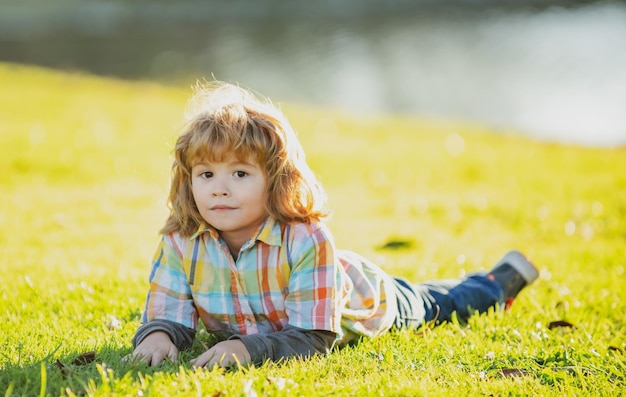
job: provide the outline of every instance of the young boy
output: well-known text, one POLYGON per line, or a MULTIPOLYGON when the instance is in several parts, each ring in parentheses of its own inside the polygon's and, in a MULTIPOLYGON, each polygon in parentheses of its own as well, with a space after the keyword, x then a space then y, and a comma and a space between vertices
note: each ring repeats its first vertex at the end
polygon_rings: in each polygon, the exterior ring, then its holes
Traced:
POLYGON ((455 311, 460 319, 467 319, 474 311, 483 312, 497 305, 508 306, 521 290, 539 277, 536 268, 519 251, 508 252, 488 274, 475 274, 461 280, 412 284, 389 275, 376 265, 353 252, 338 250, 323 219, 324 193, 306 162, 301 146, 289 124, 276 107, 231 84, 214 83, 200 89, 193 100, 199 107, 176 142, 169 199, 170 215, 161 232, 161 240, 154 257, 149 290, 141 325, 133 339, 134 349, 132 356, 155 366, 165 359, 177 360, 179 351, 191 347, 199 318, 208 331, 223 339, 191 362, 196 366, 271 361, 328 353, 332 348, 363 337, 376 337, 395 327, 418 328, 430 320, 447 321, 455 311))

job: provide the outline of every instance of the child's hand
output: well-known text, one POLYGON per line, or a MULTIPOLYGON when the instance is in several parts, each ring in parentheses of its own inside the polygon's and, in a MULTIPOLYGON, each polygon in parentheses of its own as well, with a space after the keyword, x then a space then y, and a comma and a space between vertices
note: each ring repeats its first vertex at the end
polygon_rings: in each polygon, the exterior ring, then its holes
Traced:
POLYGON ((131 360, 138 360, 153 366, 160 364, 166 358, 173 362, 176 362, 178 358, 178 350, 172 342, 168 334, 162 331, 155 331, 146 336, 142 341, 127 358, 131 360))
POLYGON ((201 367, 207 366, 212 367, 215 363, 222 367, 227 367, 236 363, 243 364, 249 362, 251 359, 250 353, 242 342, 237 339, 233 339, 220 342, 215 345, 195 359, 191 360, 192 366, 201 367))

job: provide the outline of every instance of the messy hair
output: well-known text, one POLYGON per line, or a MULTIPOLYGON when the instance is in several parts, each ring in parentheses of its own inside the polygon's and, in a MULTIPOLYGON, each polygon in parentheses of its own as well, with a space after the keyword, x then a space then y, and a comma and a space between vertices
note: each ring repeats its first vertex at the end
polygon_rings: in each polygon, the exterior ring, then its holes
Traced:
POLYGON ((318 221, 326 215, 324 211, 325 196, 321 186, 307 164, 303 150, 294 132, 280 110, 269 101, 233 84, 218 82, 197 84, 189 104, 186 124, 176 142, 168 203, 170 215, 160 233, 178 232, 188 237, 196 232, 204 221, 197 208, 192 194, 191 168, 201 162, 221 162, 232 156, 239 160, 255 160, 267 176, 267 198, 266 208, 269 215, 282 223, 318 221))

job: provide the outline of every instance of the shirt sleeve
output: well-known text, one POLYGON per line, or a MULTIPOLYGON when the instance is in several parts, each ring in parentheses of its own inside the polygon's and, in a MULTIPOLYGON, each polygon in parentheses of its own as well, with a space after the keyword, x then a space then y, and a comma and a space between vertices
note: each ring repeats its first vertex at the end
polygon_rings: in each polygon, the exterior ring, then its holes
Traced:
POLYGON ((179 351, 185 350, 191 347, 195 338, 195 331, 177 323, 166 320, 160 320, 156 319, 146 323, 140 326, 132 340, 133 346, 136 347, 150 334, 157 331, 162 331, 168 334, 172 342, 179 351))
POLYGON ((337 334, 341 334, 341 308, 342 274, 340 261, 337 257, 333 239, 326 227, 320 223, 292 225, 288 227, 293 229, 287 243, 289 248, 289 259, 291 270, 285 304, 289 325, 296 328, 307 330, 324 330, 337 334))
POLYGON ((187 275, 183 267, 183 239, 177 234, 163 235, 154 256, 152 270, 150 276, 150 286, 142 319, 142 323, 147 323, 156 320, 165 320, 180 324, 185 327, 194 330, 196 329, 198 316, 194 303, 187 275))
POLYGON ((305 330, 287 325, 282 331, 266 335, 253 334, 251 335, 235 335, 228 339, 238 339, 242 341, 249 352, 253 363, 260 364, 267 360, 276 361, 293 357, 307 358, 317 354, 325 354, 330 351, 337 337, 335 333, 327 331, 315 330, 305 330))

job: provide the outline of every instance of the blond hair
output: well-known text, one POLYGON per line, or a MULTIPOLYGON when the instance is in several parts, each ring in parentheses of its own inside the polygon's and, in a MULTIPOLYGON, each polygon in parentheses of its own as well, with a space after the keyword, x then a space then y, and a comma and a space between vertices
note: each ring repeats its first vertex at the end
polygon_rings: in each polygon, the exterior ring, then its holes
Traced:
POLYGON ((234 155, 239 160, 252 159, 258 163, 267 177, 268 201, 266 205, 268 214, 281 223, 306 223, 319 220, 327 214, 323 211, 325 196, 321 186, 305 161, 305 156, 297 137, 284 116, 271 102, 235 85, 215 81, 197 85, 191 100, 186 125, 176 142, 168 204, 171 213, 160 233, 180 232, 184 236, 193 235, 204 222, 193 199, 191 180, 191 168, 202 161, 221 162, 234 155))

